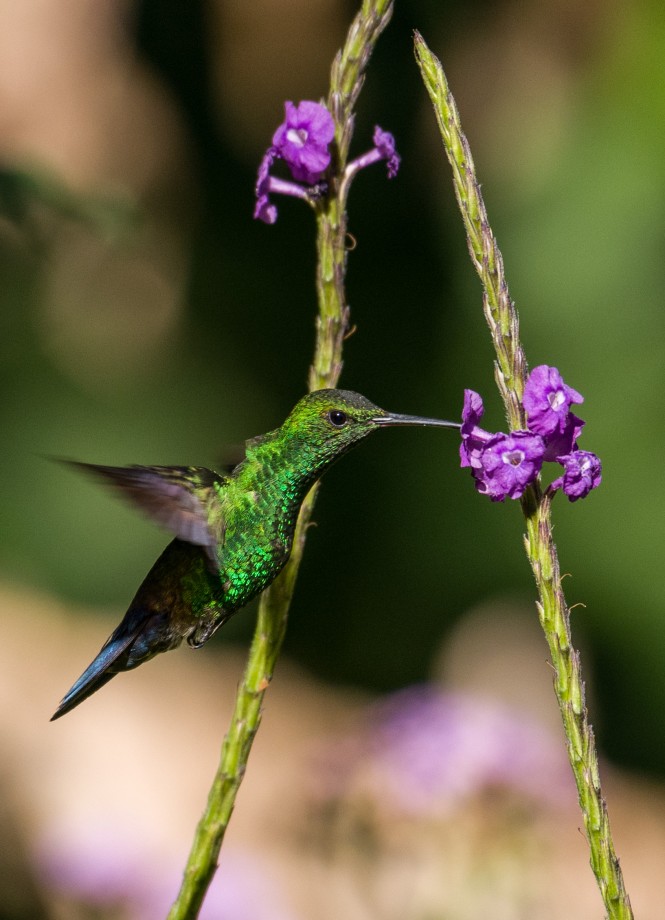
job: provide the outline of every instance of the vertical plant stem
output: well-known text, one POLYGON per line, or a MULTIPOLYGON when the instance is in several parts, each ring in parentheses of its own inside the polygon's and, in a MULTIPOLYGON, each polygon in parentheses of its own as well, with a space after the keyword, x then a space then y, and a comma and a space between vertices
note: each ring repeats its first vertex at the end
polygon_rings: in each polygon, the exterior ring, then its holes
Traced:
MULTIPOLYGON (((527 532, 525 544, 539 594, 538 611, 555 671, 554 687, 565 731, 568 753, 576 784, 591 856, 590 861, 609 917, 613 920, 630 920, 633 915, 613 843, 606 803, 602 794, 594 735, 588 720, 579 654, 572 645, 569 610, 562 590, 557 551, 552 537, 551 498, 536 485, 527 490, 522 500, 527 532)), ((465 227, 469 252, 483 285, 483 307, 496 351, 495 375, 512 430, 526 428, 522 402, 526 373, 526 360, 520 343, 518 316, 508 291, 501 254, 489 224, 467 139, 462 131, 458 112, 440 63, 427 47, 421 36, 415 33, 415 52, 420 71, 434 107, 447 157, 452 167, 455 192, 465 227)))
MULTIPOLYGON (((222 745, 219 765, 209 794, 206 808, 198 824, 178 895, 168 915, 168 920, 195 920, 216 870, 221 847, 260 721, 263 698, 272 678, 285 633, 289 608, 304 547, 306 533, 318 489, 316 484, 310 491, 301 508, 290 559, 282 572, 261 597, 256 627, 243 677, 237 693, 231 725, 222 745)), ((346 251, 346 197, 348 189, 343 180, 353 128, 355 103, 364 81, 364 72, 379 36, 388 23, 392 12, 392 0, 364 0, 360 11, 350 27, 345 44, 335 58, 332 69, 329 107, 335 122, 336 152, 329 191, 317 209, 317 287, 318 309, 314 355, 309 377, 309 391, 336 386, 342 369, 342 352, 349 314, 345 293, 346 251)))

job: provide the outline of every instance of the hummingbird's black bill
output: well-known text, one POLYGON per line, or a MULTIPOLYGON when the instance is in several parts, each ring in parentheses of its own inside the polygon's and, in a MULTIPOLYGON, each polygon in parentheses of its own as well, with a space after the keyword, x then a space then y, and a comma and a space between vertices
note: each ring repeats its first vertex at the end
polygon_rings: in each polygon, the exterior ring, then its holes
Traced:
POLYGON ((460 429, 462 424, 445 420, 393 413, 385 414, 387 415, 375 417, 372 421, 379 425, 390 426, 413 426, 442 427, 460 429))

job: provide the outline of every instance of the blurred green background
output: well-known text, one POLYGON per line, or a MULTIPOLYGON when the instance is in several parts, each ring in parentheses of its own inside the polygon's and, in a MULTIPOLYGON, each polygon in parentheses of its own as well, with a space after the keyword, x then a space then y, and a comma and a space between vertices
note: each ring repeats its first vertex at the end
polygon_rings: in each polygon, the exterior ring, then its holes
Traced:
MULTIPOLYGON (((314 220, 300 202, 281 200, 274 228, 251 220, 256 167, 282 115, 283 101, 326 96, 330 62, 356 6, 328 0, 271 4, 148 0, 134 4, 82 5, 74 17, 55 5, 37 25, 19 6, 1 36, 0 71, 0 328, 2 508, 1 577, 77 603, 123 612, 166 538, 96 486, 45 460, 50 454, 104 463, 219 464, 228 446, 277 426, 304 391, 314 335, 314 220)), ((640 468, 662 442, 665 257, 665 94, 662 76, 665 12, 656 1, 546 4, 404 0, 379 46, 360 100, 353 153, 368 148, 375 122, 395 134, 404 163, 391 184, 380 167, 359 176, 351 193, 349 227, 358 244, 349 257, 348 290, 356 332, 347 344, 342 384, 395 411, 456 417, 467 386, 484 394, 489 429, 504 422, 492 375, 492 351, 442 149, 411 52, 411 30, 417 27, 444 63, 469 138, 521 321, 529 363, 553 363, 585 398, 583 447, 601 454, 604 485, 584 503, 555 502, 556 533, 569 603, 579 603, 572 625, 594 688, 594 717, 603 750, 619 763, 665 773, 665 590, 661 584, 663 496, 640 468)), ((328 474, 318 505, 289 625, 286 653, 326 680, 384 690, 423 678, 450 629, 476 604, 506 598, 533 599, 534 588, 521 543, 520 507, 483 501, 458 465, 455 438, 434 431, 390 431, 371 439, 328 474)), ((213 643, 248 640, 254 615, 244 611, 213 643)))

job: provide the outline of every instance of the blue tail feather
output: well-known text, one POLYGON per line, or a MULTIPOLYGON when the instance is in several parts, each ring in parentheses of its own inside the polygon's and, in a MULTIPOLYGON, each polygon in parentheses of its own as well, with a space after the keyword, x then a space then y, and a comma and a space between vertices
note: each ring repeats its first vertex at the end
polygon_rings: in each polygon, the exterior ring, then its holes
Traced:
POLYGON ((139 616, 133 610, 134 616, 127 616, 107 641, 93 661, 73 685, 60 703, 50 721, 56 720, 72 709, 99 689, 117 674, 128 668, 128 660, 132 646, 150 618, 143 610, 139 616))

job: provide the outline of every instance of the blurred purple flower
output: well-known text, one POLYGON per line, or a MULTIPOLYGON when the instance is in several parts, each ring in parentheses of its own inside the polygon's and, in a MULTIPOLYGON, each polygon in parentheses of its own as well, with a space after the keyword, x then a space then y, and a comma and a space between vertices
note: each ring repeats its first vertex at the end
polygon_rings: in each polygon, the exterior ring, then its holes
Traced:
POLYGON ((551 436, 557 432, 563 433, 568 422, 568 415, 571 404, 584 402, 581 394, 565 384, 557 368, 541 365, 533 369, 527 379, 524 392, 523 402, 527 417, 529 430, 544 437, 551 436))
POLYGON ((97 909, 122 905, 127 909, 143 902, 146 890, 146 867, 139 843, 127 831, 117 827, 92 822, 88 827, 76 830, 62 829, 41 841, 38 856, 38 866, 46 886, 97 909))
POLYGON ((303 101, 296 106, 291 102, 285 102, 285 120, 277 129, 273 137, 273 149, 278 157, 282 158, 287 164, 294 179, 312 186, 321 180, 330 163, 331 156, 329 148, 334 136, 334 122, 330 113, 324 105, 310 101, 303 101))
POLYGON ((576 450, 566 456, 556 458, 564 467, 563 475, 550 484, 550 492, 561 488, 571 501, 575 501, 586 496, 593 489, 600 485, 602 477, 602 468, 600 459, 594 453, 582 450, 576 450))
POLYGON ((375 147, 386 162, 388 178, 392 179, 396 176, 401 162, 401 158, 397 152, 394 137, 391 133, 384 131, 377 125, 374 132, 373 139, 375 147))
POLYGON ((354 738, 344 739, 330 751, 327 794, 337 798, 351 794, 358 786, 382 807, 412 815, 445 816, 488 789, 502 787, 549 805, 559 806, 564 801, 574 802, 574 789, 565 758, 554 738, 524 714, 493 702, 459 694, 445 693, 432 686, 422 685, 409 688, 392 695, 369 710, 364 725, 354 738))
MULTIPOLYGON (((122 828, 93 824, 75 833, 59 831, 41 842, 38 863, 44 884, 79 905, 104 914, 122 907, 122 916, 136 920, 164 917, 177 893, 183 867, 167 856, 150 849, 146 841, 137 840, 131 827, 122 828)), ((200 911, 200 920, 295 920, 295 916, 287 907, 274 871, 256 854, 232 848, 227 849, 200 911)))
MULTIPOLYGON (((284 906, 284 899, 276 873, 267 866, 265 860, 252 853, 226 848, 224 854, 200 912, 200 920, 295 920, 295 915, 284 906)), ((157 916, 165 916, 166 910, 157 916)))
POLYGON ((265 223, 270 225, 276 222, 278 214, 276 206, 269 201, 268 195, 262 195, 257 198, 254 213, 254 218, 260 220, 265 223))

